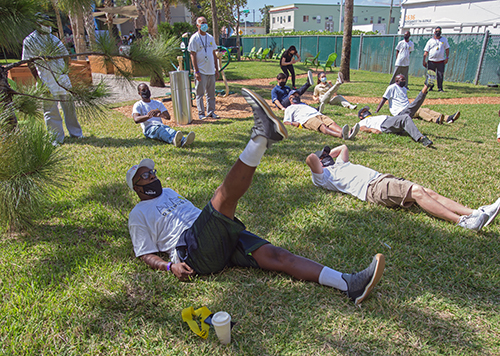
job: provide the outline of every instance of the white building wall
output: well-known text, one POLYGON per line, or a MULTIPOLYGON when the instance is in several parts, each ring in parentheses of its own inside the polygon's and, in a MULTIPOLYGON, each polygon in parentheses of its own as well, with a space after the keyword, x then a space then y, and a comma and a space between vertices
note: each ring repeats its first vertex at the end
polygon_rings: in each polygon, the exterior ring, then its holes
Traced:
POLYGON ((466 33, 484 33, 487 29, 493 34, 500 34, 500 0, 471 0, 467 1, 451 0, 407 0, 402 2, 400 25, 400 33, 404 33, 407 30, 415 34, 430 34, 436 26, 441 26, 443 34, 466 33))

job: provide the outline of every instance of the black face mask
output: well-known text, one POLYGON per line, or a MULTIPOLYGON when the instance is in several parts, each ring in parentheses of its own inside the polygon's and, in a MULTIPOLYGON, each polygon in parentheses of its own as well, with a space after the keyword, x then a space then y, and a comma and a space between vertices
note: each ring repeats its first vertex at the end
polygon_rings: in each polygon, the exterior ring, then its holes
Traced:
POLYGON ((292 96, 291 101, 292 103, 297 104, 301 102, 301 100, 299 96, 292 96))
POLYGON ((398 82, 398 85, 401 87, 405 87, 406 85, 406 81, 402 80, 398 82))
POLYGON ((280 87, 284 87, 286 85, 286 81, 282 81, 284 82, 278 82, 278 83, 280 87))
POLYGON ((161 183, 159 179, 157 179, 152 182, 144 185, 139 185, 137 184, 135 185, 143 188, 143 194, 144 194, 152 198, 155 198, 161 195, 162 191, 162 187, 161 183))
POLYGON ((406 40, 409 40, 410 36, 404 36, 405 41, 406 40))
POLYGON ((367 111, 363 111, 363 112, 359 114, 359 116, 360 120, 365 119, 367 117, 372 115, 371 112, 367 111))
POLYGON ((441 31, 436 31, 435 34, 436 37, 440 37, 441 35, 441 31))
POLYGON ((145 90, 147 91, 141 91, 141 97, 144 99, 150 99, 151 95, 151 93, 149 89, 145 90))

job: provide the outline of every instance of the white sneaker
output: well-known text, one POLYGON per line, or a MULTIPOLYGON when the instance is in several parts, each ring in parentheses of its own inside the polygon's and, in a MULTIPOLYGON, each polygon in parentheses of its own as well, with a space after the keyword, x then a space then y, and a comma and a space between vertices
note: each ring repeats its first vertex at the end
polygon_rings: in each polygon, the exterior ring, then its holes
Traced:
POLYGON ((349 138, 349 128, 348 124, 345 124, 342 128, 342 137, 344 140, 348 140, 349 138))
POLYGON ((354 127, 352 129, 348 137, 349 140, 353 139, 357 134, 359 131, 360 127, 359 123, 356 123, 354 127))
POLYGON ((354 110, 358 107, 356 106, 358 105, 352 104, 350 106, 349 104, 349 109, 354 110))
POLYGON ((460 220, 457 225, 462 227, 476 231, 479 231, 485 224, 488 219, 488 215, 486 213, 482 213, 478 215, 476 215, 472 214, 467 216, 461 216, 460 220))
POLYGON ((484 225, 484 227, 490 224, 500 211, 500 197, 496 202, 490 205, 481 206, 470 215, 478 216, 482 213, 485 213, 488 217, 487 221, 484 225))
POLYGON ((195 139, 195 134, 194 132, 190 132, 186 137, 182 139, 182 143, 181 147, 184 147, 193 143, 195 139))
POLYGON ((343 84, 344 82, 344 77, 343 73, 339 71, 338 73, 338 77, 336 83, 339 84, 343 84))
POLYGON ((175 147, 181 147, 183 136, 182 132, 178 131, 175 136, 173 142, 172 142, 175 147))
POLYGON ((314 81, 312 72, 310 69, 307 74, 308 81, 311 86, 314 85, 314 81))

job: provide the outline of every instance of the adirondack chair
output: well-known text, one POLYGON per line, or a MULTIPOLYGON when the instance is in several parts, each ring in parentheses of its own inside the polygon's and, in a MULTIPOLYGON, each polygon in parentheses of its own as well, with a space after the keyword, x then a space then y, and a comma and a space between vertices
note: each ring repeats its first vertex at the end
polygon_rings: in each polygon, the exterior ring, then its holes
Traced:
POLYGON ((330 68, 331 71, 333 71, 332 65, 333 66, 335 61, 337 57, 337 54, 335 53, 331 53, 328 57, 328 58, 324 64, 321 63, 318 65, 323 67, 325 72, 326 72, 326 68, 330 68))
POLYGON ((311 57, 306 57, 306 59, 304 61, 304 65, 308 65, 309 62, 311 65, 316 67, 316 70, 319 65, 318 57, 320 53, 320 51, 315 55, 317 56, 311 57))
POLYGON ((259 47, 259 50, 255 53, 254 54, 251 58, 256 59, 260 58, 261 54, 262 55, 263 50, 262 46, 260 49, 259 47))
POLYGON ((278 61, 286 50, 284 47, 281 51, 282 52, 275 52, 275 53, 272 58, 273 59, 278 59, 278 61))
POLYGON ((255 53, 256 47, 253 47, 249 53, 243 56, 246 57, 244 58, 251 59, 255 53))
POLYGON ((269 54, 270 50, 270 48, 266 48, 266 50, 265 48, 259 58, 261 60, 266 59, 268 54, 269 54))

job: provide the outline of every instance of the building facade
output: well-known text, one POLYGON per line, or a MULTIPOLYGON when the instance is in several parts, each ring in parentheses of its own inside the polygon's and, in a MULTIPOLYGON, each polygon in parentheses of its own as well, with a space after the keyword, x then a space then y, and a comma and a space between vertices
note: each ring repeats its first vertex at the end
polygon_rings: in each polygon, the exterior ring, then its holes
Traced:
POLYGON ((407 31, 416 34, 430 34, 436 26, 440 26, 444 34, 465 33, 483 33, 487 30, 493 34, 500 34, 500 0, 471 0, 467 1, 453 0, 404 0, 401 5, 400 33, 407 31))
MULTIPOLYGON (((344 10, 340 4, 334 5, 327 5, 298 3, 271 8, 269 12, 270 16, 270 33, 280 32, 303 31, 343 31, 343 14, 344 10)), ((394 34, 398 33, 398 27, 400 15, 400 7, 394 6, 390 17, 390 6, 361 6, 355 5, 353 13, 353 29, 361 25, 378 25, 379 32, 382 34, 390 33, 394 34)), ((377 26, 363 26, 366 28, 377 28, 377 26)))

